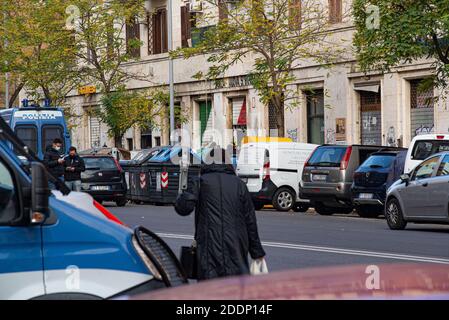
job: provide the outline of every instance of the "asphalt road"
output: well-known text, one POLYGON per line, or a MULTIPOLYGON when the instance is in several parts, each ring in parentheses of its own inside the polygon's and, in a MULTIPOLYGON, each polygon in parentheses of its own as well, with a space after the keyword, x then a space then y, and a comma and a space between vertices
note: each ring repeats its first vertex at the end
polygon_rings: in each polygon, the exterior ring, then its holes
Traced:
MULTIPOLYGON (((363 219, 354 215, 320 216, 316 214, 311 210, 307 213, 280 213, 270 209, 266 209, 257 213, 259 232, 267 254, 267 263, 271 271, 321 266, 331 266, 336 265, 397 263, 404 262, 420 262, 441 263, 449 265, 449 226, 443 225, 431 225, 409 224, 405 231, 390 231, 384 219, 363 219)), ((193 215, 186 217, 178 216, 171 206, 130 205, 119 209, 112 204, 107 208, 129 226, 142 225, 161 235, 177 255, 181 246, 190 245, 193 233, 193 215)))

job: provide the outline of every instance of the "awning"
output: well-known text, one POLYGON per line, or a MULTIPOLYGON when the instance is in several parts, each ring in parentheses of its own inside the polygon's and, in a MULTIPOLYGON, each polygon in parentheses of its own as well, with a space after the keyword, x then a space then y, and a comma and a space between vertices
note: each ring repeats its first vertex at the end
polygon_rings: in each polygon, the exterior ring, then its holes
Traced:
POLYGON ((380 84, 376 83, 362 83, 360 84, 354 84, 354 90, 359 91, 365 91, 379 93, 380 89, 380 84))

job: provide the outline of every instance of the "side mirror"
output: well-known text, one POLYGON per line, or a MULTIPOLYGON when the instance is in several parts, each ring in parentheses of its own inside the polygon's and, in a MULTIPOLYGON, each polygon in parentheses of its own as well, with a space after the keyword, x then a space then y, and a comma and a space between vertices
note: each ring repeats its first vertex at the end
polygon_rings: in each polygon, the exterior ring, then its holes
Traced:
POLYGON ((39 224, 44 222, 47 217, 49 213, 49 203, 50 189, 49 189, 47 173, 45 166, 41 163, 37 162, 32 162, 31 166, 32 178, 32 195, 31 218, 31 223, 35 224, 39 224))
POLYGON ((406 183, 406 185, 408 185, 410 181, 410 175, 408 174, 404 174, 400 176, 401 181, 406 183))

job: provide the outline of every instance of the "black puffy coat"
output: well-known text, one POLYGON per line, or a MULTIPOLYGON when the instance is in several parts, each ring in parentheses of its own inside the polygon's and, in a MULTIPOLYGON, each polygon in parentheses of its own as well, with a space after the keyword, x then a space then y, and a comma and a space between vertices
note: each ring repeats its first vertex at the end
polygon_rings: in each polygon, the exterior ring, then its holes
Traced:
POLYGON ((85 164, 83 159, 77 155, 73 157, 69 156, 65 157, 65 161, 64 165, 65 169, 65 181, 77 181, 81 180, 81 173, 85 171, 85 164), (69 171, 68 169, 72 167, 76 170, 74 171, 69 171))
POLYGON ((195 209, 196 237, 198 257, 198 279, 201 280, 234 275, 249 274, 248 252, 254 260, 265 256, 258 233, 255 211, 246 185, 236 176, 232 167, 221 165, 208 165, 202 168, 201 178, 194 181, 192 188, 178 197, 175 206, 176 211, 183 216, 189 215, 195 209))
POLYGON ((57 161, 61 158, 62 154, 61 152, 55 149, 51 146, 48 146, 46 150, 43 161, 49 172, 55 177, 63 177, 64 175, 64 164, 61 164, 57 161))

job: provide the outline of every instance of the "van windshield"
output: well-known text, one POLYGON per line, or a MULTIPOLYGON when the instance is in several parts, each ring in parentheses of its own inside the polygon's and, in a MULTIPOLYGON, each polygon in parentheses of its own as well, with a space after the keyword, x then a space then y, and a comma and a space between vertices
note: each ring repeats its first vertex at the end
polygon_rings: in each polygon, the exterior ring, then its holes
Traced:
POLYGON ((318 147, 311 157, 308 163, 309 166, 326 167, 339 167, 341 163, 343 157, 346 151, 347 147, 337 146, 321 146, 323 147, 318 147))
POLYGON ((412 160, 424 160, 432 155, 440 152, 449 151, 449 140, 423 140, 421 141, 417 141, 413 149, 412 154, 412 160))

